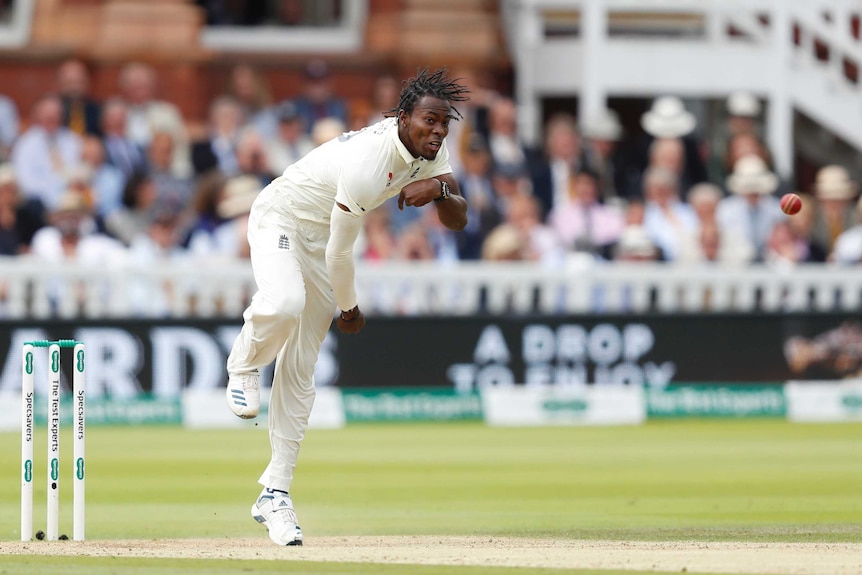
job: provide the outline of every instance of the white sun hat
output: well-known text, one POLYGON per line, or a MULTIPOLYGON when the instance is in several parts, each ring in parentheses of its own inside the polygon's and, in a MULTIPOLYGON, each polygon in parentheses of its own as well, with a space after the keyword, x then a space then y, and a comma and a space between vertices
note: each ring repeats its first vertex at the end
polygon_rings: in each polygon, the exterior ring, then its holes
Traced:
POLYGON ((856 183, 852 181, 848 172, 844 167, 837 165, 828 165, 819 170, 816 177, 814 187, 815 194, 818 199, 824 200, 844 200, 856 198, 857 193, 857 187, 856 183))
POLYGON ((686 110, 681 99, 674 96, 665 96, 656 99, 653 103, 651 109, 641 116, 641 125, 647 133, 657 138, 678 138, 690 134, 696 127, 696 117, 686 110))
POLYGON ((738 91, 729 95, 726 105, 728 113, 732 116, 756 118, 760 113, 761 107, 759 100, 752 93, 745 91, 738 91))
POLYGON ((616 112, 605 108, 590 116, 586 119, 582 128, 583 135, 588 138, 597 140, 614 141, 619 141, 622 135, 623 130, 616 112))
POLYGON ((779 181, 777 176, 769 170, 763 159, 755 155, 748 155, 741 158, 735 163, 733 173, 727 178, 727 189, 737 194, 770 194, 778 187, 779 181))

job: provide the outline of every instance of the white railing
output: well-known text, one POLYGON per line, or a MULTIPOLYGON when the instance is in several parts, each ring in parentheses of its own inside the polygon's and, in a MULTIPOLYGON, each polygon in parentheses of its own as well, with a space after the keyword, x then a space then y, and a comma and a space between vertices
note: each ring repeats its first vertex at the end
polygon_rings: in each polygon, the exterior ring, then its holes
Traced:
MULTIPOLYGON (((597 264, 581 262, 553 270, 530 264, 474 263, 451 265, 421 263, 361 264, 356 272, 359 298, 366 313, 381 315, 559 314, 656 312, 660 313, 778 311, 825 311, 862 312, 862 268, 815 265, 788 267, 753 266, 749 267, 687 266, 664 264, 597 264)), ((163 265, 157 268, 86 269, 71 265, 49 266, 27 258, 0 259, 0 319, 143 317, 240 317, 255 288, 248 262, 224 261, 196 265, 163 265)))
POLYGON ((862 14, 862 0, 503 0, 503 18, 512 57, 518 72, 516 90, 520 107, 519 118, 526 140, 536 142, 540 133, 541 97, 563 94, 580 94, 582 120, 603 106, 608 96, 653 96, 671 93, 696 98, 721 98, 736 90, 749 90, 769 101, 766 136, 781 175, 790 176, 793 164, 793 108, 800 110, 857 149, 862 151, 862 40, 853 25, 862 14), (559 20, 572 23, 572 34, 545 34, 559 20), (644 34, 624 34, 619 29, 637 31, 639 21, 644 34), (666 34, 653 34, 657 22, 666 34))

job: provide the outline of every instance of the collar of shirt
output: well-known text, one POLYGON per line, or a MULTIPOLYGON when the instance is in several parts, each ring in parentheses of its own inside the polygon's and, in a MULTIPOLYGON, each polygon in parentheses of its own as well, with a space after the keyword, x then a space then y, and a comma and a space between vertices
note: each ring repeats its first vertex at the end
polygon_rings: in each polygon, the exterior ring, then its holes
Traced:
POLYGON ((412 155, 401 140, 400 140, 397 121, 396 119, 391 133, 391 137, 395 144, 397 150, 402 158, 408 165, 420 159, 412 155))

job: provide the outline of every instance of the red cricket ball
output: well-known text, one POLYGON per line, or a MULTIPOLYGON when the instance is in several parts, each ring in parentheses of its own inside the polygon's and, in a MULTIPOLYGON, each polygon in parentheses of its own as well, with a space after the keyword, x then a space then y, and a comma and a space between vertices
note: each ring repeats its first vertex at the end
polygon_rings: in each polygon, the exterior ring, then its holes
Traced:
POLYGON ((799 212, 802 207, 802 200, 796 193, 787 193, 781 198, 780 203, 782 211, 789 215, 793 215, 799 212))

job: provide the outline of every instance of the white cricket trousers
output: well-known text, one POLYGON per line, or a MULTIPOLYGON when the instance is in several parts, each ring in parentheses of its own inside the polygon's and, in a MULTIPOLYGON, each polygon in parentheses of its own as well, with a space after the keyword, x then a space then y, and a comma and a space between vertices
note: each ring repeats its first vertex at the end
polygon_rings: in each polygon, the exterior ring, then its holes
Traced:
POLYGON ((325 250, 329 235, 329 226, 296 219, 290 207, 288 194, 296 192, 270 184, 259 194, 250 213, 248 231, 253 272, 258 289, 243 314, 244 324, 227 360, 228 373, 247 373, 265 366, 276 360, 269 412, 269 431, 272 454, 269 464, 258 481, 266 487, 289 492, 300 446, 306 430, 315 395, 313 374, 320 348, 334 317, 335 305, 325 261, 325 250))

